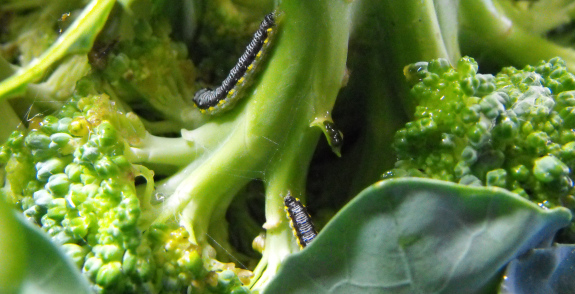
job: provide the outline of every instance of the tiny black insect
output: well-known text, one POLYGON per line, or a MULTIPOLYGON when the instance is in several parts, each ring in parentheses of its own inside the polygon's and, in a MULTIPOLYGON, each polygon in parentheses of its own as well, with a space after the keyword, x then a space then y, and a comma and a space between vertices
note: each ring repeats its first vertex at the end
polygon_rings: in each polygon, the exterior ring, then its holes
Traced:
POLYGON ((233 105, 239 97, 238 93, 249 81, 249 77, 255 70, 257 65, 264 54, 264 50, 269 43, 269 39, 273 35, 276 24, 276 14, 272 12, 266 16, 255 33, 251 41, 237 63, 232 69, 221 85, 212 90, 210 89, 201 89, 195 94, 193 100, 196 105, 203 113, 207 112, 211 114, 215 114, 233 105))
POLYGON ((285 195, 284 201, 285 209, 295 236, 297 237, 298 243, 302 249, 308 245, 317 236, 317 232, 311 220, 311 217, 304 206, 299 199, 292 197, 288 191, 287 197, 285 195))

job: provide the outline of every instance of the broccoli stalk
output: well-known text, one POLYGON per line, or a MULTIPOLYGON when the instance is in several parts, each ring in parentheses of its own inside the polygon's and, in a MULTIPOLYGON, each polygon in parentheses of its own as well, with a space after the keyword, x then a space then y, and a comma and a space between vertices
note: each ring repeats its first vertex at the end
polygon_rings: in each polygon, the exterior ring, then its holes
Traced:
POLYGON ((528 31, 538 35, 543 36, 553 30, 570 23, 575 11, 575 3, 570 0, 535 1, 531 3, 527 3, 523 1, 497 1, 496 5, 499 10, 503 11, 508 18, 513 20, 514 23, 528 31))
POLYGON ((14 66, 7 61, 4 57, 0 55, 0 80, 2 80, 9 76, 13 74, 15 70, 15 66, 14 66))
MULTIPOLYGON (((389 144, 392 134, 412 115, 413 120, 396 134, 394 147, 400 159, 386 177, 415 176, 436 178, 466 184, 504 187, 545 206, 563 205, 575 208, 570 170, 575 167, 573 103, 574 77, 565 70, 571 66, 570 50, 545 40, 543 34, 565 23, 569 13, 559 20, 550 22, 541 30, 530 28, 526 17, 535 17, 536 5, 527 13, 519 12, 523 5, 490 1, 431 0, 394 2, 388 1, 284 0, 277 9, 277 35, 250 88, 232 110, 216 116, 203 115, 191 102, 192 94, 206 83, 216 84, 219 68, 230 68, 228 46, 249 34, 260 15, 272 8, 271 1, 241 2, 224 0, 202 4, 197 1, 126 1, 94 0, 81 13, 78 5, 64 8, 61 0, 46 10, 58 16, 70 9, 73 21, 66 30, 64 17, 40 28, 51 32, 40 48, 32 48, 27 38, 13 41, 31 27, 25 25, 30 16, 46 18, 40 1, 0 4, 17 16, 7 37, 18 50, 0 52, 0 102, 14 106, 6 110, 23 118, 18 106, 25 103, 33 118, 12 134, 0 150, 4 181, 0 195, 46 232, 53 242, 61 246, 98 292, 143 293, 230 293, 263 292, 288 255, 299 250, 283 210, 283 198, 288 192, 306 200, 308 169, 320 137, 325 134, 337 156, 340 151, 331 115, 337 94, 349 79, 351 86, 342 94, 340 108, 332 115, 344 126, 361 126, 360 136, 342 151, 345 160, 322 166, 328 175, 312 198, 319 203, 340 202, 377 179, 383 169, 391 169, 395 159, 389 144), (229 210, 246 208, 246 185, 259 180, 265 190, 265 242, 258 244, 263 256, 251 272, 223 262, 222 250, 236 256, 231 228, 246 225, 239 234, 263 233, 247 211, 239 214, 229 210), (531 62, 549 52, 567 54, 567 63, 557 58, 520 71, 509 67, 496 76, 477 74, 477 63, 471 58, 460 59, 460 44, 475 34, 490 42, 463 50, 498 49, 518 63, 531 62), (173 32, 165 14, 177 15, 182 4, 194 12, 184 17, 185 27, 206 28, 204 34, 173 32), (196 66, 188 58, 188 48, 173 40, 178 36, 193 41, 196 66), (516 45, 537 41, 538 49, 516 54, 516 45), (350 71, 345 69, 351 28, 357 41, 350 49, 350 71), (216 35, 216 43, 207 42, 206 35, 216 35), (210 43, 225 50, 211 52, 210 43), (512 27, 510 38, 500 32, 512 27), (231 32, 233 42, 222 36, 231 32), (231 204, 238 197, 242 205, 231 204)), ((239 255, 253 265, 256 259, 239 255)))
MULTIPOLYGON (((351 5, 345 2, 325 0, 315 1, 292 0, 283 2, 278 9, 277 36, 260 73, 242 101, 223 115, 187 122, 191 129, 182 131, 180 137, 163 137, 148 129, 149 125, 133 112, 134 101, 145 101, 162 115, 168 110, 158 103, 164 98, 177 108, 184 103, 189 90, 187 86, 176 81, 170 90, 174 95, 168 97, 163 90, 143 92, 137 80, 152 68, 142 63, 150 61, 137 55, 151 47, 159 53, 150 56, 173 58, 161 64, 165 67, 179 64, 183 54, 171 52, 176 46, 159 38, 168 32, 161 21, 129 18, 136 27, 133 38, 120 41, 105 63, 91 63, 93 71, 77 83, 73 97, 54 115, 41 115, 26 131, 14 132, 0 153, 6 172, 6 184, 1 192, 32 221, 42 226, 55 242, 62 245, 98 291, 122 291, 126 292, 195 290, 216 292, 247 291, 239 279, 255 290, 263 290, 287 255, 299 250, 283 211, 283 197, 288 191, 303 198, 308 166, 320 135, 330 131, 323 122, 331 122, 331 110, 344 79, 351 5), (267 238, 263 256, 251 281, 245 281, 249 274, 230 265, 218 262, 208 236, 227 249, 225 215, 232 200, 247 183, 255 178, 264 182, 267 238), (154 180, 154 175, 163 176, 162 180, 154 180)), ((4 98, 15 93, 12 89, 30 85, 35 67, 26 67, 0 84, 4 98)), ((43 61, 56 61, 64 57, 66 38, 44 53, 43 61)), ((177 118, 160 115, 165 121, 186 124, 177 118)), ((191 117, 200 112, 186 104, 191 117)), ((91 41, 93 30, 88 30, 86 38, 91 41)), ((176 72, 177 79, 183 80, 181 72, 176 72)), ((158 77, 157 82, 163 83, 167 78, 158 77)), ((92 20, 100 25, 103 19, 92 20)))
MULTIPOLYGON (((19 127, 20 127, 22 123, 21 120, 10 104, 6 99, 5 101, 0 102, 0 117, 2 117, 2 126, 0 129, 0 141, 3 142, 8 139, 11 133, 19 127)), ((14 67, 9 63, 0 55, 0 80, 5 78, 14 73, 14 67)))
POLYGON ((22 126, 22 122, 21 121, 8 101, 0 102, 0 117, 2 117, 2 126, 0 129, 0 140, 7 140, 11 133, 15 130, 22 126))
MULTIPOLYGON (((306 173, 300 172, 308 163, 320 133, 310 126, 316 117, 329 117, 329 112, 344 75, 347 38, 345 34, 333 40, 335 32, 345 31, 350 22, 347 17, 348 5, 323 2, 314 4, 291 1, 278 8, 285 14, 285 19, 280 21, 280 33, 268 65, 251 97, 225 116, 217 117, 201 127, 190 132, 190 137, 199 137, 204 128, 213 128, 212 134, 223 134, 233 120, 232 130, 221 145, 201 159, 202 163, 174 190, 172 196, 165 202, 163 211, 157 220, 161 222, 173 217, 174 213, 183 211, 182 222, 193 235, 197 244, 205 244, 211 218, 220 219, 235 194, 251 179, 258 178, 266 182, 266 220, 268 231, 266 242, 270 258, 276 258, 267 266, 272 272, 264 274, 269 278, 285 255, 296 248, 285 241, 291 234, 283 213, 282 196, 289 190, 301 193, 306 173), (301 72, 314 73, 302 76, 301 72), (282 88, 283 92, 276 92, 277 88, 282 88), (326 22, 330 26, 321 28, 326 22), (331 39, 331 43, 320 41, 331 39), (313 38, 316 42, 307 42, 313 38)), ((172 185, 159 185, 157 191, 170 190, 172 185)), ((267 253, 264 251, 264 267, 267 253)))
POLYGON ((531 6, 523 5, 517 1, 481 0, 475 1, 461 1, 460 17, 461 43, 462 51, 466 54, 478 57, 480 61, 489 60, 490 66, 499 67, 510 63, 516 66, 523 66, 559 56, 567 63, 567 68, 575 71, 575 51, 568 46, 564 46, 546 37, 547 33, 572 21, 573 4, 565 1, 544 0, 536 1, 531 6))
POLYGON ((92 46, 95 38, 105 23, 105 21, 112 8, 115 1, 111 0, 93 0, 83 11, 83 12, 65 32, 60 36, 56 42, 36 59, 30 60, 32 61, 15 74, 0 83, 0 101, 22 93, 26 89, 25 86, 29 83, 34 81, 40 77, 55 63, 67 55, 82 52, 88 52, 92 46))
POLYGON ((81 77, 85 76, 90 70, 90 68, 87 57, 84 55, 75 54, 63 59, 61 63, 50 75, 46 80, 39 83, 29 83, 21 103, 34 104, 35 107, 52 111, 58 110, 62 105, 73 93, 77 80, 81 77))

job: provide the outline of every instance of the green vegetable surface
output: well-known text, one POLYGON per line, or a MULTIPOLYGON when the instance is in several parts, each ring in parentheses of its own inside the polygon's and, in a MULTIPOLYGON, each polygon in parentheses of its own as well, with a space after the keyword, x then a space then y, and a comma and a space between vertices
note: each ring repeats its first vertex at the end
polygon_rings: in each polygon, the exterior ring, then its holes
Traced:
MULTIPOLYGON (((296 293, 313 293, 320 288, 326 293, 394 293, 436 289, 478 292, 508 287, 500 281, 503 267, 531 249, 575 240, 570 210, 574 210, 575 124, 575 57, 572 22, 575 1, 451 0, 400 1, 362 0, 254 0, 250 1, 158 0, 6 0, 0 3, 0 187, 0 293, 56 293, 296 293), (192 100, 199 89, 217 87, 236 62, 265 15, 273 11, 276 17, 273 39, 233 108, 214 115, 201 113, 192 100), (283 207, 283 197, 289 193, 306 203, 320 232, 316 241, 300 253, 283 207), (479 250, 465 245, 475 242, 486 245, 479 250), (414 235, 401 235, 403 229, 413 229, 414 235), (435 247, 439 238, 450 244, 435 247), (410 254, 397 256, 407 247, 410 254), (414 270, 393 271, 403 266, 414 270), (417 276, 397 278, 414 272, 417 276), (431 264, 442 270, 430 271, 431 264)), ((524 266, 508 281, 524 281, 524 266)))

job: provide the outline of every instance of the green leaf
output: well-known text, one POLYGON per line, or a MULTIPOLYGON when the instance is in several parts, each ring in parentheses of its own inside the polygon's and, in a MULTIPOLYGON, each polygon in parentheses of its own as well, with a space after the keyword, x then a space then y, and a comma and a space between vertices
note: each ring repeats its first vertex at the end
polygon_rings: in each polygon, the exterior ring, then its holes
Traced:
POLYGON ((20 224, 24 233, 25 242, 27 245, 27 249, 28 266, 25 279, 20 294, 38 294, 47 293, 73 294, 94 293, 90 289, 89 283, 76 267, 72 260, 58 247, 47 237, 45 233, 25 219, 20 213, 15 213, 16 217, 20 224))
POLYGON ((24 278, 26 267, 26 244, 22 235, 24 230, 13 216, 12 210, 4 200, 4 195, 0 195, 0 282, 0 289, 2 293, 17 293, 24 278))
POLYGON ((570 223, 571 213, 565 208, 545 210, 515 194, 499 188, 471 187, 430 179, 406 178, 379 182, 363 191, 341 211, 334 218, 320 233, 315 241, 304 250, 288 258, 276 277, 266 289, 266 293, 481 293, 487 290, 493 292, 502 267, 520 254, 550 238, 561 228, 570 223))
POLYGON ((92 293, 88 282, 69 258, 54 244, 50 240, 45 233, 25 219, 21 214, 12 210, 0 196, 0 255, 0 293, 40 294, 49 293, 75 294, 92 293))

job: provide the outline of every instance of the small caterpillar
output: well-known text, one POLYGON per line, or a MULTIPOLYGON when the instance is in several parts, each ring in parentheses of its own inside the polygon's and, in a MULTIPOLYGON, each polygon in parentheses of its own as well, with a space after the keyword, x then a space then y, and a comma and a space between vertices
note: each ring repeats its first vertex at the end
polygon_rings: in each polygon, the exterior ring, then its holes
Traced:
POLYGON ((311 217, 307 211, 304 205, 298 199, 291 196, 289 192, 284 199, 284 208, 288 217, 295 236, 297 237, 298 243, 302 249, 308 245, 317 236, 317 232, 311 220, 311 217))
POLYGON ((323 122, 325 129, 329 145, 333 148, 334 148, 339 151, 341 148, 343 144, 343 137, 342 133, 336 126, 332 121, 327 121, 327 120, 323 122))
POLYGON ((270 39, 274 33, 274 29, 276 25, 276 14, 272 12, 266 16, 255 33, 251 41, 246 48, 245 52, 242 54, 237 63, 232 69, 221 85, 212 90, 210 89, 200 89, 194 96, 193 101, 202 113, 216 114, 232 106, 239 97, 239 93, 250 81, 249 77, 255 72, 256 67, 261 60, 264 54, 264 50, 268 47, 270 39))

